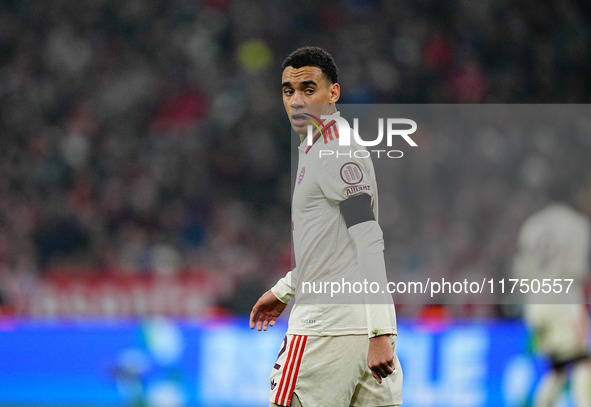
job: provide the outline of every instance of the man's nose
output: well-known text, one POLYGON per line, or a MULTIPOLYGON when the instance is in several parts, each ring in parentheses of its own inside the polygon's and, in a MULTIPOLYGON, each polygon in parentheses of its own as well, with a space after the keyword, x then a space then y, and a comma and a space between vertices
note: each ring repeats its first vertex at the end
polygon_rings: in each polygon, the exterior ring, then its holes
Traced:
POLYGON ((304 106, 304 102, 302 94, 299 92, 295 92, 291 101, 291 108, 294 109, 301 108, 304 106))

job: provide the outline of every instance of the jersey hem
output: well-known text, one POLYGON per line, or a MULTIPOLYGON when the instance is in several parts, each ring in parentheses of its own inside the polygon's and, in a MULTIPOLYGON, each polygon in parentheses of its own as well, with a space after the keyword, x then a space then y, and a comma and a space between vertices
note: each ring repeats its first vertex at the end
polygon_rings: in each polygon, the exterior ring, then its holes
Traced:
MULTIPOLYGON (((323 332, 301 329, 292 329, 288 328, 286 334, 291 335, 314 336, 339 336, 356 335, 360 335, 369 336, 366 328, 358 330, 334 330, 323 332)), ((397 335, 397 329, 392 329, 391 335, 397 335)))

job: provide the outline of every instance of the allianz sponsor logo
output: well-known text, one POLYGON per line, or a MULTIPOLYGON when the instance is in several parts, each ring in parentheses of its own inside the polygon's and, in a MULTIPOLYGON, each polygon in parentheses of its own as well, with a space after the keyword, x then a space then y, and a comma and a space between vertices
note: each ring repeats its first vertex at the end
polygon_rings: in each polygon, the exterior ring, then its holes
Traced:
POLYGON ((363 191, 370 191, 370 186, 368 185, 363 185, 361 186, 356 186, 348 187, 346 190, 346 196, 348 196, 356 194, 363 191))

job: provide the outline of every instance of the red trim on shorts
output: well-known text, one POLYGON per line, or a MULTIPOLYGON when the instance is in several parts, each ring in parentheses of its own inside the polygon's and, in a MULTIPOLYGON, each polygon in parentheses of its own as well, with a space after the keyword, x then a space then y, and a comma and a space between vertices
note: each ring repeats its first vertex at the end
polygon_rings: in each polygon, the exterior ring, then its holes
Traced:
POLYGON ((307 336, 294 335, 290 344, 290 351, 282 375, 281 383, 276 395, 275 404, 289 406, 294 392, 305 347, 307 340, 307 336), (293 347, 295 338, 297 337, 295 348, 293 347), (284 379, 286 379, 285 383, 285 387, 283 387, 284 379), (292 372, 293 374, 293 380, 292 377, 292 372))
POLYGON ((279 386, 275 400, 275 404, 279 404, 279 396, 281 393, 283 386, 283 385, 285 378, 285 372, 288 365, 290 361, 293 351, 293 344, 295 340, 296 336, 294 335, 292 338, 291 342, 290 342, 288 355, 283 369, 281 378, 279 386))
POLYGON ((295 386, 297 379, 304 351, 307 340, 307 336, 303 336, 303 340, 301 349, 299 355, 296 368, 294 375, 293 383, 288 394, 288 401, 287 405, 289 406, 295 389, 295 386))
MULTIPOLYGON (((286 386, 283 390, 283 396, 281 396, 281 393, 279 394, 281 403, 278 403, 283 405, 283 404, 288 393, 288 389, 290 388, 291 378, 292 372, 294 368, 295 362, 298 357, 298 353, 301 340, 301 336, 297 335, 294 335, 294 337, 297 337, 296 346, 295 344, 295 349, 292 360, 290 361, 291 363, 287 377, 286 386)), ((288 367, 286 364, 286 368, 288 367)))

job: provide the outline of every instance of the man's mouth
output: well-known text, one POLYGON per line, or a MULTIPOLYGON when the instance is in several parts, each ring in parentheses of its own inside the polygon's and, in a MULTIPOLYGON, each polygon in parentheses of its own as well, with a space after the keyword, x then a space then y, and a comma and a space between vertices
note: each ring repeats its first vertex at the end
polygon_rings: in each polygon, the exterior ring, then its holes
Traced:
POLYGON ((306 126, 304 125, 308 124, 307 116, 303 114, 296 114, 292 115, 292 122, 294 126, 299 127, 306 126))

